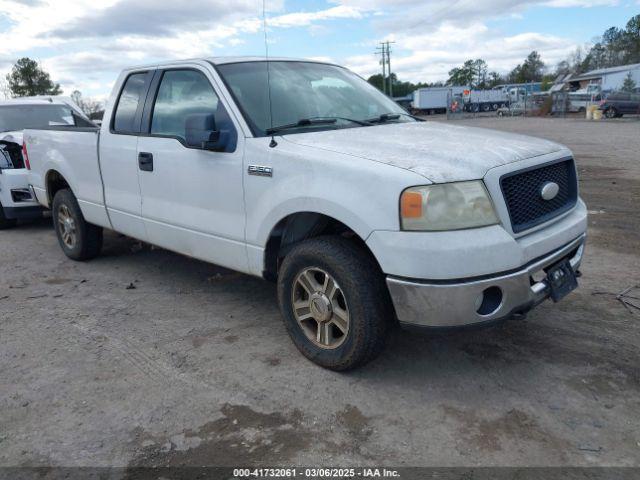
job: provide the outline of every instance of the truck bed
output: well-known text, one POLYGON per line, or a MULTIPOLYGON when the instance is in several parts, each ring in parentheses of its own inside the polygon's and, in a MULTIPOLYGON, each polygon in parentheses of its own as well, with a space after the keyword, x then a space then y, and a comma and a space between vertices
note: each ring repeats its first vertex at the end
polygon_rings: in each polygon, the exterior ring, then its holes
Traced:
POLYGON ((51 199, 47 195, 47 181, 55 177, 56 172, 66 179, 77 198, 80 206, 87 221, 101 225, 108 225, 102 188, 96 188, 96 185, 102 185, 98 154, 99 129, 91 127, 73 127, 53 126, 47 128, 35 130, 25 130, 24 135, 31 167, 30 176, 30 181, 39 202, 44 206, 50 208, 51 199))

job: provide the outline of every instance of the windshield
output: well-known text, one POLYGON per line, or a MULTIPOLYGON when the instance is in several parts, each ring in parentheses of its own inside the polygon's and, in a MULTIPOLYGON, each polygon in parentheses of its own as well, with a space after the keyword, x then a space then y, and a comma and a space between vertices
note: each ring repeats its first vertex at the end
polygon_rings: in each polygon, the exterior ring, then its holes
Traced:
POLYGON ((0 106, 0 131, 19 131, 28 128, 36 129, 51 126, 75 126, 76 122, 71 108, 64 105, 32 105, 24 104, 22 105, 6 105, 0 106))
POLYGON ((360 77, 344 68, 332 65, 307 62, 270 61, 268 73, 271 87, 272 119, 269 113, 269 94, 267 78, 267 62, 248 62, 218 65, 217 68, 227 86, 234 96, 255 136, 266 136, 271 127, 288 126, 286 133, 297 133, 314 129, 333 129, 360 126, 387 114, 384 121, 405 122, 415 121, 398 105, 360 77), (310 119, 336 119, 334 122, 298 122, 310 119))

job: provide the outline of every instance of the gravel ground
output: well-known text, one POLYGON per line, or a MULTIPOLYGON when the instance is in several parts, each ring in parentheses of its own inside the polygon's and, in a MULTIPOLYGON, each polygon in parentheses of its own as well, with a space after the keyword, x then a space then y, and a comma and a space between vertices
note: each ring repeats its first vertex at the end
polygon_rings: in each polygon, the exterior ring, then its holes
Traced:
POLYGON ((104 255, 89 263, 73 263, 62 255, 48 220, 1 232, 0 305, 0 466, 278 465, 517 466, 640 466, 640 310, 633 314, 612 296, 596 292, 618 292, 640 281, 640 121, 589 122, 575 120, 484 118, 461 123, 525 133, 560 141, 574 149, 580 172, 582 193, 592 211, 590 236, 580 289, 558 304, 545 303, 523 320, 490 329, 431 335, 395 331, 381 359, 358 371, 342 375, 322 370, 303 359, 288 339, 278 311, 273 285, 110 234, 106 237, 104 255))

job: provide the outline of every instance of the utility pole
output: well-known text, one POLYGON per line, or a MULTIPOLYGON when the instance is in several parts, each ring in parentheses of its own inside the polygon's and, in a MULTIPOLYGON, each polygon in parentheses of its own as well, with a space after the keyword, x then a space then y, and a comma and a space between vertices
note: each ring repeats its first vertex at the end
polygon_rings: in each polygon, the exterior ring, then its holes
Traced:
POLYGON ((390 44, 394 43, 396 42, 391 42, 387 41, 386 43, 387 59, 387 64, 389 75, 389 96, 393 98, 393 78, 391 68, 391 55, 390 44))
POLYGON ((391 52, 390 45, 396 42, 385 41, 380 43, 380 47, 376 47, 376 55, 381 55, 382 75, 382 84, 383 92, 393 98, 393 79, 391 69, 391 52), (387 83, 387 72, 388 74, 388 86, 387 83))
POLYGON ((386 85, 386 70, 387 62, 386 55, 387 57, 385 42, 381 42, 381 47, 376 47, 376 55, 381 55, 381 59, 380 63, 382 66, 382 89, 385 94, 387 90, 386 85))

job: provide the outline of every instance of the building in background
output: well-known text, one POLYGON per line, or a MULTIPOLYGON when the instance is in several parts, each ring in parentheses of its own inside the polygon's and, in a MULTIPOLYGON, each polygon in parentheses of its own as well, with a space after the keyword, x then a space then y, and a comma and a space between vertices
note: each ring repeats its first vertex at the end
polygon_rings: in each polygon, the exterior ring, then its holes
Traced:
POLYGON ((588 90, 590 85, 597 85, 601 91, 611 91, 620 90, 626 78, 629 74, 636 84, 640 86, 640 63, 627 65, 594 70, 578 75, 574 76, 568 80, 569 87, 571 91, 580 90, 588 90))

